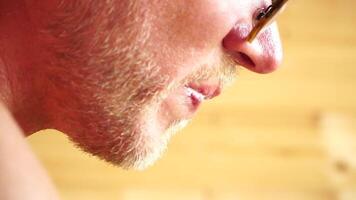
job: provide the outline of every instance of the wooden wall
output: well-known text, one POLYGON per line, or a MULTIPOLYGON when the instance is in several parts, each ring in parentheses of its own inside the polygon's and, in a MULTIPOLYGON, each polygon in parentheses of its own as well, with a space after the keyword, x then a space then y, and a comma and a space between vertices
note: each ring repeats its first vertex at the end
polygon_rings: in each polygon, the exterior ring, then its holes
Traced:
POLYGON ((238 81, 219 98, 204 105, 191 125, 173 139, 167 153, 155 166, 143 172, 123 171, 87 155, 73 147, 62 134, 54 131, 45 131, 31 136, 29 140, 35 152, 47 168, 64 200, 89 200, 106 199, 129 200, 168 200, 182 199, 193 200, 350 200, 356 199, 356 36, 356 2, 352 0, 291 0, 285 12, 278 18, 284 43, 285 59, 281 70, 269 75, 257 75, 244 70, 240 72, 238 81))

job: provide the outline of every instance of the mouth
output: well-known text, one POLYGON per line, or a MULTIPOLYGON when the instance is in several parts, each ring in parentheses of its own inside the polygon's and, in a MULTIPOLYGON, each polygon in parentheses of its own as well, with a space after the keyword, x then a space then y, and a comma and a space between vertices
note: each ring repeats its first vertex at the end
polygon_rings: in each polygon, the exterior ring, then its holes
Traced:
POLYGON ((207 100, 212 99, 217 96, 221 93, 221 88, 217 85, 219 84, 199 83, 191 83, 187 85, 183 87, 185 87, 186 95, 189 97, 191 101, 191 104, 193 107, 195 111, 203 101, 207 100))
POLYGON ((218 96, 221 91, 221 84, 216 81, 208 81, 192 82, 181 86, 172 91, 162 103, 158 112, 159 120, 162 127, 165 128, 169 127, 173 123, 182 120, 188 120, 192 119, 194 115, 197 111, 200 105, 204 102, 218 96))

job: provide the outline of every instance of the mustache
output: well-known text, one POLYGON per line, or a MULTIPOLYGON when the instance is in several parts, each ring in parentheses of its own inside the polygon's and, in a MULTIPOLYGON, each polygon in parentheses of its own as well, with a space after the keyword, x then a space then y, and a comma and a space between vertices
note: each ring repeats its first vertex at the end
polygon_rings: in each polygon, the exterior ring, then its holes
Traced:
POLYGON ((204 65, 198 69, 193 73, 182 81, 181 83, 182 85, 186 85, 192 82, 198 82, 211 79, 218 79, 218 83, 221 88, 225 86, 231 85, 234 80, 236 79, 238 70, 238 66, 229 55, 223 54, 221 58, 216 61, 215 63, 208 65, 204 65))
POLYGON ((163 90, 156 90, 159 92, 152 94, 150 98, 146 98, 152 100, 149 102, 160 102, 164 100, 167 96, 180 87, 189 85, 191 83, 197 83, 212 79, 217 81, 216 83, 219 88, 223 88, 231 85, 235 80, 237 76, 238 72, 238 65, 234 61, 232 57, 227 54, 224 54, 212 64, 204 64, 195 71, 185 78, 183 80, 170 82, 168 77, 165 81, 161 82, 157 80, 154 84, 160 83, 159 85, 165 86, 163 90))

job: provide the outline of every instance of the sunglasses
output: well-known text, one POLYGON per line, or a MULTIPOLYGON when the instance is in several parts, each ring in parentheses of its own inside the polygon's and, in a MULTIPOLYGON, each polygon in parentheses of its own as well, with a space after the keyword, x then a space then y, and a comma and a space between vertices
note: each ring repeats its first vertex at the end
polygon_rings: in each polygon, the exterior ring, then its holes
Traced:
POLYGON ((264 28, 268 26, 283 9, 288 0, 272 0, 272 5, 271 5, 264 9, 259 10, 257 15, 256 18, 257 23, 256 24, 253 29, 248 36, 247 39, 248 42, 252 43, 253 41, 261 31, 264 28))

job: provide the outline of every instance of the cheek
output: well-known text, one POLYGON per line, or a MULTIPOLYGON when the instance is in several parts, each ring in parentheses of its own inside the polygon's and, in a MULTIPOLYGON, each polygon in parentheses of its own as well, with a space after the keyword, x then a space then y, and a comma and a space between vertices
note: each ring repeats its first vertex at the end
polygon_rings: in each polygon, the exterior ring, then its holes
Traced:
POLYGON ((153 26, 152 39, 154 42, 152 49, 155 53, 156 57, 158 57, 163 71, 176 77, 181 77, 187 75, 206 62, 206 60, 211 60, 212 52, 220 48, 222 40, 226 34, 230 31, 236 21, 236 16, 231 8, 231 1, 213 0, 198 0, 194 1, 182 0, 177 1, 171 1, 162 7, 159 4, 152 8, 155 18, 152 22, 153 26))
POLYGON ((174 13, 175 17, 162 21, 168 28, 166 32, 170 37, 175 46, 181 46, 198 48, 203 50, 206 48, 211 48, 220 45, 222 39, 229 31, 232 27, 235 20, 233 16, 228 8, 229 4, 225 1, 217 0, 198 0, 194 1, 184 1, 183 2, 173 6, 177 6, 172 10, 170 9, 166 10, 170 13, 174 13))

